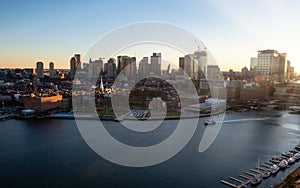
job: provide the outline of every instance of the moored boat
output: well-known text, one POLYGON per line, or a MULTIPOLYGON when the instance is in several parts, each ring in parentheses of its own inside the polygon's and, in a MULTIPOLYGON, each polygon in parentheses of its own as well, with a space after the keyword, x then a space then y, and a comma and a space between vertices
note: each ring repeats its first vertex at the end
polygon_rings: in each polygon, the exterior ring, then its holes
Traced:
POLYGON ((288 164, 290 165, 295 163, 296 159, 293 157, 292 157, 288 159, 288 164))
POLYGON ((281 169, 276 165, 272 165, 271 168, 271 174, 275 174, 281 169))
POLYGON ((287 168, 288 164, 289 163, 285 160, 283 160, 277 165, 281 168, 279 169, 287 168))

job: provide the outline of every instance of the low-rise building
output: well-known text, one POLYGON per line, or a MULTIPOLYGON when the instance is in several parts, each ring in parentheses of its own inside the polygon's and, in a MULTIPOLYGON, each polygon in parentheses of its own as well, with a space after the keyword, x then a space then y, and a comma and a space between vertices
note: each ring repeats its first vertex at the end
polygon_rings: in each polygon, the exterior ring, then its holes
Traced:
POLYGON ((19 102, 23 104, 25 109, 30 109, 35 110, 36 113, 42 113, 46 112, 50 110, 62 108, 62 95, 46 96, 25 95, 24 95, 21 95, 19 99, 19 102))

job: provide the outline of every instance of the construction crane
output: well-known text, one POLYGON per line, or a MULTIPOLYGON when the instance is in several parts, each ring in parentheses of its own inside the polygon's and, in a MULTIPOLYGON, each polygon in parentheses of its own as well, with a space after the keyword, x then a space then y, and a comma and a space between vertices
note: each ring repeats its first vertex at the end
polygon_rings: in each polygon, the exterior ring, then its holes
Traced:
MULTIPOLYGON (((197 46, 197 50, 200 51, 200 46, 196 39, 195 38, 195 42, 197 46)), ((205 52, 207 48, 206 47, 203 43, 204 42, 200 41, 201 45, 202 47, 203 45, 205 52)))

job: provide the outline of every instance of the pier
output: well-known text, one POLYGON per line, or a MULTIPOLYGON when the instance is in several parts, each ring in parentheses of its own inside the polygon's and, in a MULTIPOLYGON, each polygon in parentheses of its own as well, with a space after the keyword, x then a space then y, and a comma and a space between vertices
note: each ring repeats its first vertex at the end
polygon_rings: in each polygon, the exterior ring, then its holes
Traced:
MULTIPOLYGON (((300 145, 299 145, 294 148, 294 149, 276 156, 272 157, 269 161, 263 162, 263 164, 258 164, 253 170, 253 168, 246 171, 242 174, 239 175, 240 179, 233 177, 229 177, 228 181, 222 179, 220 182, 225 185, 232 188, 240 188, 245 187, 249 184, 251 184, 254 180, 258 178, 263 179, 263 175, 266 173, 270 172, 271 173, 272 168, 270 168, 274 165, 278 165, 282 160, 288 160, 286 159, 296 156, 294 155, 300 152, 300 145)), ((296 158, 296 160, 300 160, 298 159, 296 158)), ((290 164, 288 165, 292 165, 294 164, 290 164)))

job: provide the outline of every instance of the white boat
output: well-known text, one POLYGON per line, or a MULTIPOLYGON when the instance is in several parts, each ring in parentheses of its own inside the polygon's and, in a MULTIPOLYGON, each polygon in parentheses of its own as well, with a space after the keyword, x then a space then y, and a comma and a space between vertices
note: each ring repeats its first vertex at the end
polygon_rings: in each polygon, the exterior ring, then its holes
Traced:
POLYGON ((208 120, 204 122, 204 125, 212 125, 216 124, 216 122, 211 120, 208 120))
POLYGON ((299 160, 300 158, 300 153, 296 153, 294 156, 295 161, 296 160, 299 160))
POLYGON ((286 160, 282 160, 278 165, 281 169, 286 168, 287 168, 288 164, 288 163, 286 160))
POLYGON ((275 174, 281 169, 276 165, 272 165, 271 168, 271 174, 275 174))
POLYGON ((296 159, 293 157, 292 157, 288 159, 288 164, 290 164, 290 165, 295 163, 296 159))

